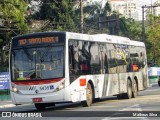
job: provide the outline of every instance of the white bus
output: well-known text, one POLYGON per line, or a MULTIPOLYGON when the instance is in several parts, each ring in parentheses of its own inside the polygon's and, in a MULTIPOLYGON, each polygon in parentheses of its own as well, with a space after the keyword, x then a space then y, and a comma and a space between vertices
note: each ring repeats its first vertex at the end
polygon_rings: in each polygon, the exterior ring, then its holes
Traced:
POLYGON ((49 106, 64 102, 81 102, 82 106, 90 106, 94 101, 106 96, 117 96, 118 99, 125 98, 129 99, 137 96, 139 90, 144 90, 148 86, 147 71, 147 62, 146 51, 144 43, 130 40, 129 38, 110 35, 104 34, 90 35, 77 33, 67 32, 44 32, 42 33, 36 33, 23 35, 15 37, 11 40, 10 59, 10 79, 11 95, 13 103, 17 105, 20 104, 24 104, 33 103, 37 109, 44 109, 49 106))

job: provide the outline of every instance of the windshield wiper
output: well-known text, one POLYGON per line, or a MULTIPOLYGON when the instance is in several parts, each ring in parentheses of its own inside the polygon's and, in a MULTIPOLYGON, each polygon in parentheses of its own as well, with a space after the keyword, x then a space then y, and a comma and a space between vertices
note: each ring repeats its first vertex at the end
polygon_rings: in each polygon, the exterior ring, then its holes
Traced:
POLYGON ((23 48, 25 49, 23 49, 26 54, 29 60, 30 59, 32 62, 33 60, 33 58, 28 51, 26 47, 23 48))
POLYGON ((44 50, 44 54, 41 56, 40 61, 43 62, 44 62, 44 58, 47 56, 49 51, 52 47, 52 45, 48 45, 46 49, 44 50))
POLYGON ((34 73, 35 75, 35 71, 33 71, 29 72, 26 76, 25 74, 25 77, 31 77, 34 73))

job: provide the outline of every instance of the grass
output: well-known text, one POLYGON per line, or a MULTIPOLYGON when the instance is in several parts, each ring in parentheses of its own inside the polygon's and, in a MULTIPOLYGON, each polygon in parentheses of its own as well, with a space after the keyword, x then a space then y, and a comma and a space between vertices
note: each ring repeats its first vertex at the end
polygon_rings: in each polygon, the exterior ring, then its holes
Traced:
POLYGON ((9 94, 9 91, 7 90, 0 90, 0 95, 5 95, 9 94))
POLYGON ((8 90, 0 90, 0 101, 4 101, 12 99, 11 98, 10 94, 8 90))

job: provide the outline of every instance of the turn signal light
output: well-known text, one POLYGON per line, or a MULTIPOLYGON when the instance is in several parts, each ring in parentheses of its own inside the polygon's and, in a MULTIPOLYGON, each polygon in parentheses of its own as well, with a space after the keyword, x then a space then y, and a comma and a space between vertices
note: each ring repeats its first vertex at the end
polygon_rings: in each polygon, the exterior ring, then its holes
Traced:
POLYGON ((84 78, 80 79, 80 86, 86 86, 86 80, 87 79, 84 78))

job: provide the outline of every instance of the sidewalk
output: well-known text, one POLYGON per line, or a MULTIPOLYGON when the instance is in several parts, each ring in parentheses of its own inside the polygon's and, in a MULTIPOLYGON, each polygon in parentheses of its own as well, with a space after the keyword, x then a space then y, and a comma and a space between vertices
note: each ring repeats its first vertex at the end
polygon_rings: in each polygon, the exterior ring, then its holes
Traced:
POLYGON ((156 83, 149 84, 149 87, 154 87, 158 86, 158 82, 156 83))
POLYGON ((11 100, 7 100, 9 101, 0 101, 0 109, 3 108, 7 108, 17 106, 13 104, 11 100))
POLYGON ((11 96, 9 95, 0 95, 0 108, 5 108, 12 107, 16 106, 12 103, 11 99, 11 96))

